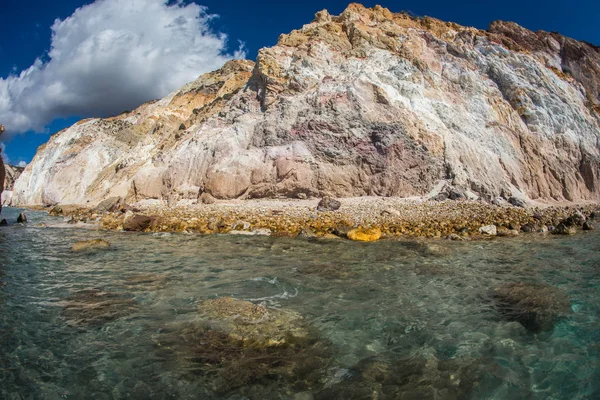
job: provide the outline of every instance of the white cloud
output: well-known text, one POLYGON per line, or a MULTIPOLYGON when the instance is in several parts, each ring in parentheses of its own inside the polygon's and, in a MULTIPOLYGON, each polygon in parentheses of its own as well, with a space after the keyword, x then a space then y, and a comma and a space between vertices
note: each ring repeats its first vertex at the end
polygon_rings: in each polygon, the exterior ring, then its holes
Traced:
POLYGON ((181 0, 169 4, 169 0, 100 0, 78 9, 64 21, 56 20, 52 27, 52 44, 45 61, 38 57, 33 65, 19 74, 0 79, 0 121, 6 126, 8 134, 34 130, 40 131, 55 118, 71 116, 109 116, 133 108, 146 101, 163 97, 173 90, 195 79, 202 73, 219 68, 223 63, 232 58, 242 58, 246 55, 241 49, 233 54, 226 54, 226 36, 211 29, 210 21, 217 16, 206 14, 206 8, 193 3, 185 5, 181 0))
POLYGON ((25 168, 27 166, 27 162, 23 161, 20 161, 17 166, 23 168, 25 168))

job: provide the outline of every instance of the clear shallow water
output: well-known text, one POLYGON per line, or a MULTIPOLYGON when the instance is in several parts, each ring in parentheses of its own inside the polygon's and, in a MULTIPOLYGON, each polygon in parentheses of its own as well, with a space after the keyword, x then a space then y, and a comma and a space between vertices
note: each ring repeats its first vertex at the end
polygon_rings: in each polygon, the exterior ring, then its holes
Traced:
MULTIPOLYGON (((293 398, 423 398, 409 390, 415 382, 431 381, 439 398, 510 399, 600 399, 600 236, 597 231, 570 237, 532 236, 482 242, 410 241, 384 241, 366 244, 343 241, 314 241, 283 238, 138 234, 92 231, 81 229, 35 227, 36 223, 62 220, 29 211, 29 225, 0 227, 0 398, 61 399, 144 399, 183 398, 196 399, 293 398), (162 333, 187 326, 196 319, 198 302, 223 295, 300 313, 327 345, 329 362, 318 373, 318 382, 307 385, 290 384, 288 380, 273 375, 244 386, 214 392, 214 374, 190 374, 188 365, 165 355, 156 348, 162 333), (493 286, 522 281, 544 283, 567 291, 573 312, 549 332, 531 333, 518 323, 505 320, 488 297, 493 286), (74 293, 86 289, 98 289, 114 295, 110 316, 94 320, 90 315, 67 310, 74 293), (110 250, 75 254, 70 249, 75 241, 102 238, 112 243, 110 250), (378 371, 385 378, 373 378, 373 369, 378 371), (463 383, 468 389, 454 390, 463 383)), ((3 218, 15 221, 19 210, 3 209, 3 218)))

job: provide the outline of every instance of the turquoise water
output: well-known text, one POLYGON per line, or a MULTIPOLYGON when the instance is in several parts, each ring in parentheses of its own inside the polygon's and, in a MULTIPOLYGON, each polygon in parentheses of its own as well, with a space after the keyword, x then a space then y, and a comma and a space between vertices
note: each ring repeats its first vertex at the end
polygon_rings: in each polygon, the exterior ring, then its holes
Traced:
MULTIPOLYGON (((37 227, 42 220, 50 226, 63 220, 28 211, 29 224, 0 227, 0 399, 347 399, 462 398, 487 399, 600 399, 600 236, 597 230, 570 237, 530 236, 475 242, 425 241, 382 241, 375 243, 255 237, 117 233, 67 227, 37 227), (272 354, 272 367, 294 365, 295 376, 272 372, 237 384, 223 377, 219 362, 206 369, 206 361, 185 355, 201 351, 204 342, 184 336, 197 320, 197 305, 203 300, 227 296, 301 314, 313 330, 320 347, 300 347, 288 353, 272 354), (572 312, 557 321, 552 331, 532 332, 504 317, 489 296, 491 288, 510 282, 543 283, 567 292, 572 312), (110 241, 110 250, 74 254, 70 247, 77 241, 99 238, 110 241), (85 303, 85 299, 101 293, 104 303, 85 303), (164 351, 167 342, 179 351, 164 351)), ((4 208, 2 216, 14 222, 19 210, 4 208)), ((253 370, 253 360, 246 360, 243 368, 253 370)))

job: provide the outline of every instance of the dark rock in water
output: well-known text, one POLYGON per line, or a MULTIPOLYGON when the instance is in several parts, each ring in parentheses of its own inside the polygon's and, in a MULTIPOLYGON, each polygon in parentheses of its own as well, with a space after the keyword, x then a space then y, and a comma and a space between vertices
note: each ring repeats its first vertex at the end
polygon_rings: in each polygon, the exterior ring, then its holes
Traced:
POLYGON ((236 389, 244 392, 258 385, 268 385, 276 382, 293 387, 295 392, 310 390, 317 386, 331 358, 329 343, 318 338, 316 333, 300 315, 292 311, 284 311, 230 298, 220 298, 201 302, 198 307, 199 322, 184 325, 173 323, 154 336, 159 356, 181 362, 189 373, 201 376, 210 376, 213 391, 220 393, 227 393, 236 389))
POLYGON ((512 205, 516 207, 520 207, 522 208, 526 207, 526 203, 522 200, 516 197, 513 196, 508 199, 508 202, 512 205))
POLYGON ((7 226, 8 224, 6 219, 2 219, 0 222, 0 226, 7 226))
MULTIPOLYGON (((391 361, 378 358, 365 359, 349 370, 342 378, 347 378, 340 382, 329 385, 315 395, 315 400, 378 399, 452 399, 479 398, 474 394, 480 387, 480 383, 490 371, 498 372, 502 367, 490 360, 469 358, 441 360, 433 357, 429 359, 414 357, 406 359, 398 359, 391 361)), ((496 384, 501 385, 499 379, 496 384)))
POLYGON ((553 234, 562 234, 571 235, 576 233, 577 231, 575 227, 576 226, 571 225, 564 222, 560 222, 552 231, 553 234))
POLYGON ((27 223, 27 218, 25 214, 21 212, 17 218, 17 223, 27 223))
POLYGON ((123 207, 124 205, 123 199, 120 197, 112 197, 99 203, 93 210, 93 212, 100 214, 107 212, 112 212, 117 211, 123 207))
POLYGON ((567 226, 574 226, 581 227, 586 222, 587 218, 579 211, 575 211, 571 216, 563 221, 562 222, 567 226))
POLYGON ((141 215, 135 215, 125 221, 122 228, 126 231, 135 231, 140 232, 146 230, 154 221, 156 217, 152 217, 141 215))
POLYGON ((593 225, 590 221, 586 221, 583 225, 583 230, 587 231, 592 230, 594 230, 594 226, 593 225))
POLYGON ((522 225, 520 229, 524 232, 527 233, 535 232, 539 230, 537 228, 534 224, 530 223, 529 223, 522 225))
POLYGON ((69 325, 80 326, 100 326, 106 323, 128 315, 138 310, 137 304, 129 295, 107 292, 97 289, 85 289, 74 292, 63 304, 62 317, 66 320, 69 325))
POLYGON ((492 289, 490 295, 495 302, 498 309, 507 319, 521 323, 525 328, 533 332, 548 331, 553 329, 554 325, 558 320, 571 312, 571 305, 565 291, 544 284, 519 282, 517 283, 511 283, 492 289))
POLYGON ((317 207, 317 211, 334 211, 338 210, 341 206, 341 202, 331 197, 327 196, 323 198, 322 198, 317 207))

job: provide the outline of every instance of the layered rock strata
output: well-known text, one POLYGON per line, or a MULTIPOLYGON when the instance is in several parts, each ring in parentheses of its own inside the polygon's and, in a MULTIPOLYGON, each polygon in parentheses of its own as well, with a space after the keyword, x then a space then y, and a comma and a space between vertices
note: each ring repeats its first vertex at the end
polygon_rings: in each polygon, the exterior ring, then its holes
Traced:
MULTIPOLYGON (((5 177, 6 173, 4 163, 1 155, 0 153, 0 211, 1 213, 2 205, 2 194, 4 190, 5 182, 5 177)), ((1 136, 3 132, 4 133, 5 129, 3 125, 0 125, 0 134, 1 136)), ((0 152, 1 154, 1 149, 0 148, 0 152)))
POLYGON ((6 205, 11 203, 14 184, 24 169, 24 167, 20 167, 8 164, 4 165, 5 173, 5 178, 3 188, 4 192, 3 192, 1 201, 2 205, 6 205))
POLYGON ((280 37, 276 46, 260 50, 257 61, 232 61, 161 100, 152 102, 113 118, 84 120, 54 135, 40 150, 15 184, 14 204, 43 205, 96 203, 119 195, 129 203, 152 199, 175 203, 183 200, 323 196, 352 197, 369 195, 409 197, 426 195, 444 180, 469 196, 492 200, 499 196, 546 201, 600 200, 600 48, 553 33, 529 31, 513 23, 496 22, 486 31, 428 18, 417 18, 380 7, 369 9, 353 3, 338 17, 321 10, 313 22, 280 37))

